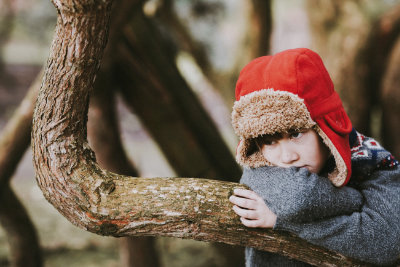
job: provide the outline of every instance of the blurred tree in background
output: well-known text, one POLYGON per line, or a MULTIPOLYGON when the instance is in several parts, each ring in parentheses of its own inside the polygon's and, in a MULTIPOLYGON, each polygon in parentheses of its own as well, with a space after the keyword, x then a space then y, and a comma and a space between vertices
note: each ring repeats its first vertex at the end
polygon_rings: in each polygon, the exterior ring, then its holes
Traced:
MULTIPOLYGON (((400 145, 394 137, 398 136, 399 80, 399 43, 398 39, 400 14, 397 1, 350 0, 342 1, 325 0, 283 1, 246 1, 198 0, 194 1, 174 0, 124 1, 115 1, 109 40, 90 105, 88 136, 99 162, 104 168, 122 174, 146 176, 150 173, 154 176, 186 176, 238 180, 240 172, 232 157, 236 141, 229 124, 229 111, 234 99, 234 87, 239 70, 253 57, 297 46, 308 46, 320 53, 343 99, 356 128, 381 139, 389 150, 400 157, 400 145), (166 159, 154 160, 154 153, 144 159, 139 156, 147 153, 152 144, 153 139, 166 159), (126 138, 139 138, 134 146, 125 139, 117 121, 123 121, 130 118, 126 138), (300 25, 307 24, 308 19, 309 31, 298 31, 300 25), (139 118, 140 122, 126 109, 118 99, 122 99, 126 106, 139 118)), ((23 135, 11 142, 9 138, 19 132, 30 132, 26 129, 8 126, 15 116, 11 113, 38 72, 49 45, 49 39, 54 28, 56 13, 49 1, 1 1, 0 6, 0 94, 1 127, 8 121, 1 134, 0 149, 4 153, 0 160, 0 185, 8 183, 29 142, 23 135), (25 144, 23 148, 4 150, 5 144, 25 144), (11 164, 4 161, 13 155, 4 151, 16 151, 11 164), (15 78, 17 83, 8 83, 15 78)), ((121 242, 121 263, 125 266, 187 266, 189 261, 191 266, 240 266, 244 255, 234 248, 217 245, 198 247, 191 242, 178 253, 189 255, 185 262, 173 259, 167 255, 179 242, 166 239, 130 238, 121 242)), ((10 250, 3 261, 16 264, 19 255, 12 257, 21 248, 10 243, 10 250)), ((0 208, 0 220, 10 240, 24 234, 8 231, 1 219, 2 214, 0 208)), ((1 196, 11 195, 9 187, 5 185, 1 196)), ((43 241, 41 246, 48 251, 53 251, 43 241)), ((12 205, 2 198, 2 207, 12 205)), ((39 242, 26 240, 34 248, 39 242)), ((41 260, 32 261, 32 266, 39 266, 41 260)), ((31 172, 25 179, 34 178, 31 172)), ((63 244, 58 249, 63 255, 63 244)), ((40 257, 34 254, 23 257, 40 257)), ((52 253, 47 252, 44 261, 52 253)), ((41 216, 31 212, 32 217, 41 216)), ((32 229, 29 236, 36 235, 32 229)))

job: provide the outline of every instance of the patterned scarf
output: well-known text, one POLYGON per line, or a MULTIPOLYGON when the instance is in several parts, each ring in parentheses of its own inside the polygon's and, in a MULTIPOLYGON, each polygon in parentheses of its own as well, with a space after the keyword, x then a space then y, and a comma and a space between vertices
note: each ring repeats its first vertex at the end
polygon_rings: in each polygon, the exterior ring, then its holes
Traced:
POLYGON ((353 128, 353 129, 349 136, 349 140, 351 149, 352 172, 353 172, 351 180, 362 181, 369 177, 373 171, 380 170, 387 170, 395 168, 399 165, 399 162, 395 159, 391 153, 383 148, 377 141, 372 138, 364 136, 358 132, 353 128))

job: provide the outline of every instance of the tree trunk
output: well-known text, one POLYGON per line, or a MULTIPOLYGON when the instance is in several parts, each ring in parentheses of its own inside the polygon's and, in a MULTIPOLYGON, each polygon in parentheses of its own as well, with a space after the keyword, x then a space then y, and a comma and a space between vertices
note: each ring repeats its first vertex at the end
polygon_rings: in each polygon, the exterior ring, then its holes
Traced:
MULTIPOLYGON (((122 90, 126 102, 138 115, 162 150, 172 167, 179 176, 194 177, 204 177, 223 179, 234 179, 237 181, 241 173, 239 168, 212 121, 206 113, 196 97, 184 80, 176 67, 174 53, 168 46, 168 42, 149 19, 148 19, 138 10, 130 26, 125 29, 124 34, 125 42, 121 42, 120 46, 115 52, 121 56, 115 58, 116 74, 117 78, 115 80, 122 90), (153 54, 157 50, 157 57, 153 54)), ((242 248, 213 244, 225 259, 228 265, 234 266, 243 265, 244 254, 242 248)))
MULTIPOLYGON (((112 87, 109 73, 112 73, 113 58, 116 48, 116 44, 121 40, 122 30, 128 24, 131 16, 135 9, 141 9, 142 0, 122 0, 116 2, 113 6, 111 17, 112 17, 112 22, 110 26, 110 38, 106 49, 102 66, 102 73, 96 87, 91 103, 91 110, 95 112, 89 113, 89 117, 92 116, 95 123, 91 124, 89 119, 89 137, 92 136, 91 141, 93 147, 96 152, 98 161, 100 165, 111 171, 126 175, 137 176, 137 172, 132 166, 127 157, 123 149, 119 135, 119 131, 115 116, 114 98, 116 89, 112 87), (93 134, 90 133, 92 127, 93 134)), ((144 266, 155 267, 159 266, 158 256, 155 249, 154 237, 127 237, 120 239, 120 258, 122 266, 133 266, 137 267, 144 266)))
POLYGON ((355 262, 336 253, 330 252, 310 244, 290 234, 270 230, 250 229, 243 226, 233 211, 228 199, 233 189, 244 186, 234 183, 202 179, 162 178, 133 178, 115 174, 100 168, 94 158, 94 154, 87 144, 86 137, 86 123, 88 100, 88 92, 93 86, 94 79, 106 41, 111 1, 81 1, 59 0, 54 2, 59 14, 56 31, 34 115, 32 141, 34 160, 38 183, 48 201, 57 208, 59 212, 77 226, 97 234, 119 236, 132 236, 161 235, 250 246, 260 249, 279 253, 319 266, 331 266, 335 264, 342 266, 354 266, 355 262))
POLYGON ((399 83, 398 78, 399 70, 397 66, 399 62, 399 48, 400 26, 400 4, 390 10, 384 13, 373 26, 367 47, 367 53, 371 58, 369 64, 370 68, 366 78, 365 86, 371 88, 370 91, 373 92, 373 97, 377 103, 378 108, 383 112, 379 118, 381 121, 381 138, 386 148, 389 149, 398 159, 400 156, 400 143, 396 140, 400 133, 400 129, 397 122, 400 121, 400 113, 398 113, 399 95, 397 86, 399 83))
POLYGON ((165 45, 166 41, 154 26, 151 21, 144 17, 142 13, 137 12, 130 27, 124 29, 124 39, 118 47, 115 63, 116 71, 116 80, 128 105, 133 108, 162 150, 170 164, 175 169, 179 176, 205 177, 222 179, 230 179, 238 182, 241 172, 232 155, 209 117, 190 88, 182 78, 174 63, 173 52, 165 45))
POLYGON ((42 258, 38 239, 33 225, 26 211, 18 199, 9 186, 9 182, 17 166, 29 145, 34 105, 40 87, 41 73, 31 87, 12 117, 7 123, 0 136, 0 222, 6 233, 9 242, 10 250, 10 262, 11 266, 42 266, 42 258))
POLYGON ((9 39, 10 36, 13 28, 15 14, 14 11, 13 1, 11 0, 2 0, 0 3, 0 78, 4 75, 3 48, 9 39))
POLYGON ((25 266, 28 267, 39 267, 43 265, 41 251, 36 231, 25 209, 16 196, 10 187, 7 185, 2 188, 2 192, 0 195, 0 223, 6 232, 10 250, 10 266, 15 267, 25 266))
POLYGON ((397 53, 391 52, 400 34, 400 4, 377 17, 369 16, 365 3, 353 0, 341 1, 307 0, 314 40, 317 48, 322 55, 335 83, 336 88, 341 94, 353 123, 356 129, 368 135, 374 133, 375 137, 380 137, 387 148, 392 151, 399 158, 400 152, 395 140, 399 133, 393 123, 399 120, 398 114, 388 107, 397 107, 397 94, 392 87, 396 84, 394 75, 395 69, 394 64, 387 70, 389 62, 398 60, 390 58, 397 53), (379 126, 372 124, 377 122, 371 120, 371 116, 382 111, 382 117, 376 116, 382 125, 382 133, 379 126), (386 70, 390 72, 385 74, 386 70))
POLYGON ((251 23, 249 28, 250 36, 251 50, 251 59, 258 57, 263 56, 268 54, 270 50, 270 40, 272 29, 272 21, 271 0, 252 0, 252 14, 250 15, 251 23))
MULTIPOLYGON (((119 126, 116 119, 115 104, 115 90, 113 87, 111 78, 104 71, 97 80, 94 92, 91 96, 88 124, 88 132, 89 142, 96 153, 97 160, 100 166, 110 171, 116 172, 124 175, 137 176, 137 172, 132 166, 124 151, 120 138, 119 126)), ((154 247, 155 243, 153 237, 128 237, 120 239, 120 253, 122 266, 149 267, 155 267, 159 266, 158 254, 154 247)))
POLYGON ((355 128, 370 136, 371 108, 375 102, 369 89, 364 86, 364 82, 367 74, 369 54, 365 53, 365 46, 369 36, 372 23, 367 15, 362 1, 352 0, 339 1, 321 0, 306 0, 313 42, 316 49, 322 57, 335 85, 336 89, 340 95, 344 103, 345 108, 349 115, 355 128))
POLYGON ((398 38, 396 42, 389 58, 389 63, 383 81, 383 89, 381 94, 382 104, 382 122, 384 141, 385 146, 389 148, 394 155, 398 158, 400 158, 400 141, 398 140, 400 135, 400 89, 400 38, 398 38))
POLYGON ((198 42, 193 38, 185 24, 181 22, 179 18, 175 12, 174 5, 175 0, 163 0, 161 6, 159 10, 157 10, 156 18, 161 22, 163 26, 167 28, 170 34, 174 36, 175 41, 174 42, 178 49, 188 52, 193 57, 197 64, 201 69, 206 77, 213 81, 214 77, 214 73, 205 48, 202 44, 198 42))
POLYGON ((40 88, 40 82, 42 77, 42 73, 40 73, 29 89, 27 94, 17 109, 7 123, 0 136, 0 195, 2 192, 3 188, 5 188, 13 174, 26 150, 29 146, 34 105, 40 88))

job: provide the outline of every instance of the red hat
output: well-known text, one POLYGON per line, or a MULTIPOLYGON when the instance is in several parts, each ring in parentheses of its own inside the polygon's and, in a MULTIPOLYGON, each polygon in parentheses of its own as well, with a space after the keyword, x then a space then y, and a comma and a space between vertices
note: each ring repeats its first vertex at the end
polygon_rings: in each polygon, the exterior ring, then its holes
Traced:
POLYGON ((345 111, 339 96, 335 90, 330 77, 319 55, 307 48, 297 48, 283 51, 272 56, 264 56, 255 59, 245 66, 240 73, 236 86, 236 100, 233 107, 232 118, 232 124, 236 133, 241 138, 237 148, 236 159, 240 165, 253 168, 267 165, 271 165, 257 148, 254 142, 254 138, 260 135, 267 134, 283 133, 295 129, 314 128, 333 155, 336 163, 335 170, 327 176, 335 186, 342 186, 347 183, 351 175, 351 154, 348 136, 352 128, 352 124, 345 111))

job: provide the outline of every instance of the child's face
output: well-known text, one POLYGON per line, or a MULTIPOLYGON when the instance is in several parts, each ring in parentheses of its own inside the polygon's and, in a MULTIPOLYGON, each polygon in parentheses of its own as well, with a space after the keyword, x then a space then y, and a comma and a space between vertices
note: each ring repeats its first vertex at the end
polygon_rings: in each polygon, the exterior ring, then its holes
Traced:
POLYGON ((313 173, 319 173, 324 166, 330 154, 329 150, 323 143, 316 132, 312 129, 301 131, 296 131, 283 134, 261 136, 257 138, 257 142, 265 159, 275 166, 282 167, 304 167, 313 173))

